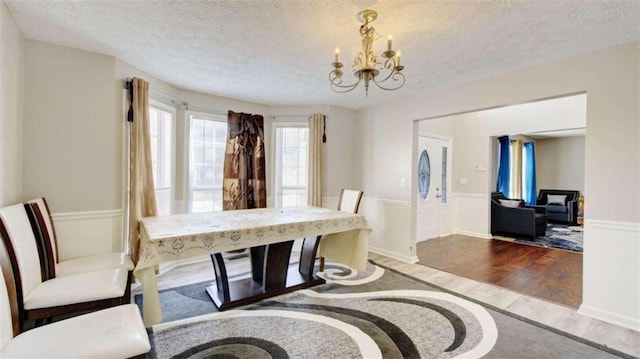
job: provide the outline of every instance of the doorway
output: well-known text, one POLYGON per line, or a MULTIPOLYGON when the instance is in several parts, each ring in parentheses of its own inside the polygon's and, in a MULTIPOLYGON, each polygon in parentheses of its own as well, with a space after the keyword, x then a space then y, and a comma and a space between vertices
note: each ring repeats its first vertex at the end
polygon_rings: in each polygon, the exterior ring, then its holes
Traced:
POLYGON ((449 199, 451 164, 451 139, 442 136, 420 135, 418 142, 417 180, 418 194, 416 210, 416 242, 419 242, 451 234, 451 227, 449 199))

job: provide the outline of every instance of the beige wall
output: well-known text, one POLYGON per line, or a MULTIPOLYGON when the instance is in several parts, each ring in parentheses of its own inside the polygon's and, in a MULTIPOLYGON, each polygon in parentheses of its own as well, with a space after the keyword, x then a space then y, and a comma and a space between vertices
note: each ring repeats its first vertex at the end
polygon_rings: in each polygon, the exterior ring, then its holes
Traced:
POLYGON ((31 40, 27 40, 25 48, 25 80, 23 166, 23 194, 25 198, 44 196, 48 198, 53 212, 65 212, 116 209, 121 208, 122 175, 121 156, 121 129, 118 115, 113 78, 115 59, 111 57, 31 40))
POLYGON ((360 147, 357 134, 358 124, 355 111, 332 106, 317 105, 319 106, 269 106, 267 111, 268 115, 265 122, 265 129, 267 141, 267 165, 270 183, 268 189, 269 193, 273 192, 274 177, 273 168, 273 148, 272 144, 274 139, 272 131, 274 122, 299 122, 308 123, 308 117, 313 113, 321 113, 326 115, 326 132, 327 140, 323 148, 323 197, 338 197, 342 188, 360 188, 359 174, 360 170, 357 151, 360 147))
MULTIPOLYGON (((584 297, 583 307, 595 316, 640 328, 640 251, 638 251, 640 218, 640 143, 638 139, 640 132, 639 108, 640 50, 638 41, 563 60, 536 66, 484 80, 422 94, 417 94, 406 99, 362 110, 363 130, 369 138, 363 144, 363 177, 371 180, 363 181, 364 191, 389 200, 410 200, 413 188, 402 188, 397 184, 399 178, 412 176, 412 124, 413 120, 525 102, 568 94, 587 92, 587 135, 585 143, 585 192, 589 194, 589 201, 585 212, 584 297), (612 246, 626 249, 619 252, 617 256, 604 258, 598 256, 612 246), (590 237, 596 225, 603 229, 596 232, 607 236, 590 237), (610 198, 625 198, 625 201, 611 201, 610 198)), ((410 256, 413 244, 412 238, 390 237, 384 245, 388 248, 402 249, 401 255, 410 256)), ((488 213, 488 203, 483 210, 488 213)), ((482 188, 490 189, 488 184, 482 188)))
POLYGON ((576 136, 574 137, 567 137, 543 139, 536 140, 536 163, 537 185, 538 189, 564 189, 577 190, 584 194, 585 152, 585 136, 576 136))
POLYGON ((23 68, 23 38, 13 19, 4 4, 0 2, 0 206, 9 205, 20 201, 22 188, 22 138, 23 94, 24 73, 23 68))

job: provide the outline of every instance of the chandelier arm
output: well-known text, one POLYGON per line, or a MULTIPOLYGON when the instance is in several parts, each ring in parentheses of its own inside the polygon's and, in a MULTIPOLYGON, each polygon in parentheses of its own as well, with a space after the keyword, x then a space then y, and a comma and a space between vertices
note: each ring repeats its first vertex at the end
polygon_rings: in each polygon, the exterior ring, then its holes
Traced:
POLYGON ((389 58, 383 63, 385 64, 379 64, 378 68, 380 73, 381 74, 386 71, 389 73, 383 78, 379 80, 374 80, 374 82, 378 82, 381 83, 386 81, 390 78, 396 73, 395 68, 396 70, 396 63, 395 58, 389 58))
POLYGON ((399 85, 392 87, 385 87, 380 84, 382 82, 386 81, 389 77, 385 78, 385 80, 381 81, 376 81, 374 78, 373 82, 377 87, 383 90, 391 91, 392 90, 396 90, 404 86, 405 82, 405 75, 399 72, 395 72, 390 76, 394 82, 395 83, 399 81, 401 81, 399 85))
POLYGON ((339 93, 344 93, 349 92, 356 88, 359 84, 361 82, 362 78, 358 78, 358 79, 359 80, 352 84, 346 85, 342 85, 342 77, 335 74, 335 70, 329 74, 329 76, 330 84, 333 91, 339 93))

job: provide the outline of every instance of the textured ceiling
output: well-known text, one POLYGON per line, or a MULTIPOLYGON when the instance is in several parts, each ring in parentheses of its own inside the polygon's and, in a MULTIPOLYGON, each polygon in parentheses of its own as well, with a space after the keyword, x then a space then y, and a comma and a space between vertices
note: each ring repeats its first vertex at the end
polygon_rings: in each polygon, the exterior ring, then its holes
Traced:
POLYGON ((640 39, 640 1, 568 0, 493 1, 359 0, 288 0, 152 1, 4 0, 24 35, 29 38, 110 55, 181 88, 271 105, 292 105, 327 104, 357 109, 443 86, 449 86, 640 39), (382 37, 373 49, 383 50, 387 34, 393 34, 395 47, 401 50, 407 83, 402 89, 390 92, 372 88, 367 98, 362 86, 347 94, 336 94, 329 88, 328 77, 335 48, 340 46, 345 67, 360 43, 356 13, 367 6, 378 11, 378 18, 373 24, 382 37))

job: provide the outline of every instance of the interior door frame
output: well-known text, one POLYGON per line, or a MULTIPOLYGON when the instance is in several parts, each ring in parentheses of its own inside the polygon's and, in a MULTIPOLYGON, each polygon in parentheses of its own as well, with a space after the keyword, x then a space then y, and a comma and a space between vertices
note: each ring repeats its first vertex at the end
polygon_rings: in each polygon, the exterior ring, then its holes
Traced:
MULTIPOLYGON (((417 211, 419 192, 417 182, 418 175, 417 166, 420 154, 420 137, 427 137, 441 140, 448 141, 448 145, 447 165, 450 169, 447 178, 448 197, 447 204, 451 206, 452 191, 453 153, 454 142, 451 136, 442 135, 429 132, 420 132, 419 127, 420 119, 413 122, 413 138, 411 180, 411 193, 412 197, 411 202, 411 232, 412 244, 410 248, 411 255, 415 257, 416 245, 418 242, 417 234, 418 209, 417 211)), ((452 223, 453 210, 448 210, 449 223, 452 223)))

